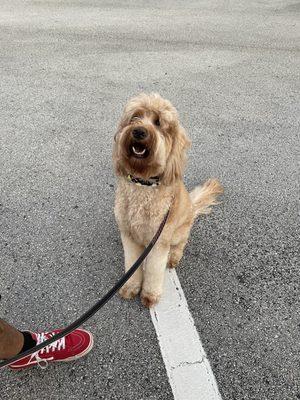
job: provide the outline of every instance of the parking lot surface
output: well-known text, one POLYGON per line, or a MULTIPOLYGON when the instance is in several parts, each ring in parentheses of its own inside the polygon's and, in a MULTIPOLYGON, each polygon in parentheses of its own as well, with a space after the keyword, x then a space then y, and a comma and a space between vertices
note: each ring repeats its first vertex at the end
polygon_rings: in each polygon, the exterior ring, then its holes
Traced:
MULTIPOLYGON (((113 213, 115 182, 111 160, 112 140, 124 103, 135 93, 157 91, 173 102, 192 141, 185 180, 189 189, 213 176, 219 178, 226 190, 221 203, 212 214, 197 221, 183 259, 177 272, 198 331, 224 400, 295 400, 300 398, 299 341, 299 225, 297 218, 299 187, 297 160, 299 145, 299 19, 300 3, 288 0, 250 1, 104 1, 88 0, 34 1, 2 0, 0 6, 0 271, 0 316, 21 329, 49 329, 70 323, 111 287, 123 271, 122 248, 113 213)), ((173 396, 149 312, 137 301, 126 302, 117 296, 98 314, 85 325, 95 336, 95 349, 85 358, 72 363, 19 372, 0 371, 1 400, 80 399, 172 400, 173 396)))

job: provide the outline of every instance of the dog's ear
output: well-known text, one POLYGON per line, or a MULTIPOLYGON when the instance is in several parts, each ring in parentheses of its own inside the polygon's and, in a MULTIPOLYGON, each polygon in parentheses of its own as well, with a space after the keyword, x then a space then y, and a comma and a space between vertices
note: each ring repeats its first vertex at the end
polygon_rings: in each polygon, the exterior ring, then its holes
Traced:
MULTIPOLYGON (((113 145, 113 165, 116 175, 120 176, 125 174, 124 167, 123 169, 122 164, 120 161, 120 155, 118 149, 118 145, 115 140, 114 144, 113 145)), ((116 136, 118 132, 117 132, 115 136, 116 136)))
POLYGON ((124 110, 118 125, 117 130, 114 136, 114 140, 116 143, 117 137, 118 135, 121 131, 126 125, 128 122, 128 116, 126 112, 124 111, 126 110, 124 110))
POLYGON ((184 129, 180 124, 176 124, 172 129, 171 136, 172 143, 171 146, 171 150, 169 154, 163 176, 163 180, 165 184, 170 185, 174 183, 177 179, 182 179, 183 173, 184 168, 186 160, 186 152, 187 148, 189 148, 191 143, 184 129))
POLYGON ((114 140, 116 143, 118 134, 129 124, 133 115, 135 111, 134 106, 130 103, 134 102, 132 100, 128 102, 123 110, 121 117, 121 118, 118 125, 117 130, 114 136, 114 140))
POLYGON ((120 149, 118 141, 118 136, 120 133, 122 129, 122 120, 121 120, 114 135, 113 150, 113 162, 114 168, 116 175, 122 175, 122 170, 120 162, 120 149))

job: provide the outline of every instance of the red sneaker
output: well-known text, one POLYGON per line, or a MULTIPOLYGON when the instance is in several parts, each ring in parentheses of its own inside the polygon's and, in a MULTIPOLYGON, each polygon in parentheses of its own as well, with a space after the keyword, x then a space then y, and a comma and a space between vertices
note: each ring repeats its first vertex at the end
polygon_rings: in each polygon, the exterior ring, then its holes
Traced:
MULTIPOLYGON (((42 368, 46 368, 50 362, 63 362, 72 361, 82 357, 88 353, 93 348, 93 337, 91 333, 82 329, 77 329, 66 336, 58 340, 33 354, 28 356, 9 365, 9 367, 15 370, 30 367, 37 364, 42 368)), ((55 330, 51 332, 35 333, 30 332, 34 340, 39 344, 43 342, 47 339, 53 336, 62 330, 55 330)))

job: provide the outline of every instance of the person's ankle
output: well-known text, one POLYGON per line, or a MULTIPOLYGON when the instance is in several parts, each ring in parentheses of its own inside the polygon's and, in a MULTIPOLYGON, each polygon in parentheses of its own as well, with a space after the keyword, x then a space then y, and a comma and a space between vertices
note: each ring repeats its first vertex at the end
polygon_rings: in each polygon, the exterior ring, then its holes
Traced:
POLYGON ((36 341, 33 338, 30 332, 25 331, 21 331, 22 334, 24 338, 24 343, 22 348, 18 354, 20 354, 30 349, 36 345, 36 341))
POLYGON ((0 319, 0 359, 6 360, 17 355, 21 352, 24 345, 24 336, 22 332, 14 328, 6 323, 0 319))

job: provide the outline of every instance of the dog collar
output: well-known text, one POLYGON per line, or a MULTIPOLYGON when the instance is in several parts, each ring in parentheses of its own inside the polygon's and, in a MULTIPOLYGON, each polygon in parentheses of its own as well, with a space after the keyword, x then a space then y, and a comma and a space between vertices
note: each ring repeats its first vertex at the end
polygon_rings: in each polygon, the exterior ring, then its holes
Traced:
POLYGON ((128 174, 127 177, 128 181, 135 184, 139 186, 147 186, 156 187, 160 185, 159 178, 158 176, 154 177, 150 177, 149 180, 145 180, 137 177, 133 177, 132 175, 128 174))

